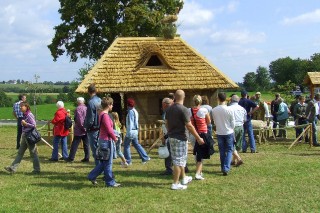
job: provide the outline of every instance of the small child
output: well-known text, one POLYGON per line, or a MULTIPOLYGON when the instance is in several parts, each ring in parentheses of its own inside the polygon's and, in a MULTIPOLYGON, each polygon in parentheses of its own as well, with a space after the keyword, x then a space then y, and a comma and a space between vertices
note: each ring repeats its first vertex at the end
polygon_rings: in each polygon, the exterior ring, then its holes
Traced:
POLYGON ((116 155, 120 157, 122 161, 121 163, 121 167, 127 168, 128 166, 128 164, 122 152, 121 151, 121 146, 122 142, 121 137, 121 124, 119 118, 119 116, 117 112, 112 112, 112 115, 114 119, 115 127, 117 134, 115 135, 119 138, 118 139, 116 142, 116 155))

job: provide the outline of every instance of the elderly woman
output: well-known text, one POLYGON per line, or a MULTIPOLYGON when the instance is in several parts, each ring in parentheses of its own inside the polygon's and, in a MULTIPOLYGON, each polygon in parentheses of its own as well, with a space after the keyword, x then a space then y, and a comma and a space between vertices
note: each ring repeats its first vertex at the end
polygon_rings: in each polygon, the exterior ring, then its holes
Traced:
MULTIPOLYGON (((205 108, 201 107, 202 99, 200 95, 196 95, 193 97, 194 105, 190 110, 190 115, 192 124, 195 128, 198 134, 205 133, 205 135, 208 131, 208 130, 207 126, 212 123, 211 122, 210 116, 208 110, 205 108)), ((203 162, 202 164, 203 159, 208 158, 208 156, 205 156, 203 151, 204 148, 208 148, 208 154, 209 152, 209 146, 204 147, 204 145, 199 145, 197 141, 196 141, 194 145, 194 149, 193 154, 195 155, 196 165, 196 170, 195 179, 198 180, 204 180, 203 174, 202 172, 202 168, 203 162)))
POLYGON ((283 100, 282 98, 279 98, 278 101, 279 106, 277 114, 277 120, 279 123, 279 129, 280 127, 279 133, 279 137, 287 138, 286 137, 286 130, 283 128, 286 126, 287 120, 289 117, 289 113, 290 113, 289 109, 287 105, 283 100))
POLYGON ((67 137, 69 133, 69 129, 66 129, 64 126, 65 120, 68 113, 65 109, 64 107, 64 103, 62 101, 58 101, 56 104, 57 108, 58 108, 51 122, 54 126, 53 131, 54 136, 53 143, 53 149, 51 159, 48 160, 56 162, 58 161, 58 154, 59 144, 61 141, 63 159, 66 160, 68 159, 67 137))
POLYGON ((36 144, 28 144, 27 140, 26 139, 25 133, 32 130, 32 129, 36 127, 36 122, 33 114, 31 113, 29 104, 26 102, 21 102, 20 105, 20 109, 22 113, 23 111, 23 118, 21 122, 22 127, 22 131, 21 144, 18 151, 17 155, 15 159, 12 163, 11 166, 8 166, 4 168, 5 170, 11 173, 15 173, 22 159, 27 148, 29 149, 30 155, 32 159, 33 157, 33 169, 32 174, 36 174, 40 173, 40 164, 38 156, 38 152, 36 144))
POLYGON ((109 115, 112 110, 113 104, 113 99, 110 97, 104 97, 101 102, 101 104, 103 111, 99 115, 99 121, 100 125, 97 152, 96 158, 100 161, 95 167, 88 175, 88 179, 95 185, 97 184, 96 178, 104 171, 104 178, 106 187, 118 187, 121 185, 116 182, 113 175, 112 168, 114 152, 114 141, 117 141, 117 137, 114 133, 113 127, 113 123, 109 115))
POLYGON ((69 162, 75 161, 74 160, 80 141, 82 140, 83 143, 84 157, 81 161, 82 162, 89 162, 89 146, 88 142, 86 129, 84 127, 84 122, 86 115, 87 108, 85 104, 84 105, 85 101, 83 97, 78 97, 77 100, 78 105, 75 111, 74 116, 74 128, 73 126, 74 132, 74 138, 71 145, 69 156, 67 160, 69 162))

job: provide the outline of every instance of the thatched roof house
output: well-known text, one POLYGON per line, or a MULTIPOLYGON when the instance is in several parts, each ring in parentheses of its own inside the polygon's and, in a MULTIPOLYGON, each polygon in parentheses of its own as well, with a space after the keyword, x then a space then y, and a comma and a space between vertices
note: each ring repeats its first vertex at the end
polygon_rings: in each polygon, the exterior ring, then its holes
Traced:
POLYGON ((319 93, 320 91, 318 91, 320 89, 318 89, 317 88, 320 88, 320 72, 308 72, 304 79, 303 83, 306 85, 308 85, 310 93, 310 97, 314 97, 315 93, 319 93), (316 92, 315 90, 317 89, 317 90, 316 92))
POLYGON ((94 82, 99 93, 110 93, 117 100, 124 100, 128 97, 136 98, 137 108, 141 115, 141 123, 149 123, 159 119, 161 103, 162 98, 167 96, 168 92, 173 92, 178 89, 183 89, 186 93, 186 105, 190 106, 193 95, 198 94, 208 96, 211 102, 215 100, 217 89, 237 88, 238 86, 205 58, 198 53, 178 36, 173 39, 169 39, 150 37, 139 37, 119 38, 115 40, 77 88, 76 92, 81 93, 86 93, 88 85, 94 82), (117 99, 117 95, 123 97, 117 99))

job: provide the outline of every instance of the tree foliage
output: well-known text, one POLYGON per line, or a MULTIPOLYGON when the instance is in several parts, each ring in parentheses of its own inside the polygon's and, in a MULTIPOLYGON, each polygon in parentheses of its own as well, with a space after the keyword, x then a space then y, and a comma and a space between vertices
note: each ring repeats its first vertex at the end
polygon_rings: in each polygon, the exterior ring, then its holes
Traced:
POLYGON ((0 107, 7 107, 12 106, 12 99, 6 95, 6 93, 2 90, 0 90, 0 107))
POLYGON ((271 81, 268 69, 265 67, 259 66, 256 71, 256 78, 257 90, 261 91, 265 91, 270 89, 271 85, 271 81))
POLYGON ((270 77, 277 83, 275 84, 283 84, 289 80, 293 83, 297 85, 301 84, 307 72, 311 72, 312 70, 310 61, 306 59, 299 59, 301 58, 293 59, 289 58, 291 57, 287 57, 285 58, 281 58, 271 62, 269 66, 270 77))
POLYGON ((289 80, 282 84, 278 84, 273 91, 276 93, 280 93, 282 98, 284 99, 287 104, 289 104, 294 101, 294 97, 292 96, 291 91, 295 89, 296 84, 289 80))
POLYGON ((183 4, 182 0, 103 0, 60 0, 60 7, 59 11, 62 23, 54 27, 55 34, 50 45, 48 45, 54 60, 65 53, 70 57, 71 61, 77 61, 78 57, 97 60, 110 45, 117 36, 158 36, 162 35, 162 26, 161 21, 166 14, 175 14, 177 8, 182 8, 183 4))
POLYGON ((256 79, 256 74, 253 72, 249 72, 244 76, 244 80, 243 84, 244 88, 248 91, 252 91, 256 90, 257 86, 256 79))

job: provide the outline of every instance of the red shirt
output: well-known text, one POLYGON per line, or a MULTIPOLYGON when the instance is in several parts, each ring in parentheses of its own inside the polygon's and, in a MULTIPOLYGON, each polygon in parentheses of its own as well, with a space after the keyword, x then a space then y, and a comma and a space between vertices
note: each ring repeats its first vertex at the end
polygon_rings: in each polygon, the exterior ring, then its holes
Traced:
POLYGON ((69 130, 65 130, 64 127, 65 118, 67 115, 67 111, 63 108, 61 108, 57 110, 53 119, 51 122, 53 124, 54 124, 53 132, 54 136, 67 136, 69 134, 69 130))
POLYGON ((198 133, 207 133, 207 125, 205 116, 207 113, 206 114, 205 110, 208 111, 204 108, 191 108, 193 115, 191 113, 191 121, 193 126, 195 127, 195 125, 193 117, 195 118, 196 122, 196 125, 198 127, 194 129, 196 129, 198 133))

